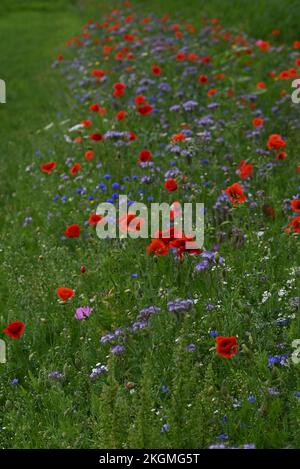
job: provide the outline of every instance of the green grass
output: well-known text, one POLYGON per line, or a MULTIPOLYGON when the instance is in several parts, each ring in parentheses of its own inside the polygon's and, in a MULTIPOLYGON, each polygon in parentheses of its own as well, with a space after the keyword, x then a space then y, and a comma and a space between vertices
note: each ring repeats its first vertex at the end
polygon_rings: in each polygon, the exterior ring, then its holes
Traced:
MULTIPOLYGON (((146 243, 100 242, 88 228, 89 237, 61 242, 62 231, 70 223, 83 222, 97 204, 74 197, 74 190, 81 182, 62 182, 59 175, 41 176, 38 164, 54 159, 62 166, 68 157, 82 158, 82 148, 67 146, 62 137, 68 126, 59 123, 71 117, 70 126, 86 115, 84 107, 73 109, 74 98, 59 71, 50 67, 59 52, 70 58, 73 53, 65 50, 65 40, 79 34, 82 24, 91 17, 97 19, 110 7, 105 1, 2 1, 3 10, 0 20, 0 77, 7 83, 7 103, 0 106, 1 203, 0 274, 0 330, 12 320, 21 319, 27 326, 21 341, 12 341, 2 334, 8 345, 8 363, 0 366, 0 428, 0 447, 5 448, 206 447, 216 441, 216 434, 229 433, 231 445, 240 446, 250 441, 260 448, 299 447, 299 404, 293 393, 300 389, 299 365, 267 368, 267 355, 276 353, 278 343, 284 343, 290 353, 292 340, 300 336, 299 311, 291 309, 287 300, 278 300, 278 291, 292 278, 291 295, 298 296, 300 275, 291 271, 299 262, 298 238, 282 233, 288 219, 282 208, 283 199, 291 197, 300 182, 293 168, 298 163, 299 141, 289 119, 289 107, 273 120, 270 108, 274 97, 271 93, 261 97, 261 105, 269 110, 264 137, 273 132, 281 132, 288 136, 289 163, 262 180, 256 175, 253 180, 254 189, 264 190, 255 213, 239 206, 221 229, 236 226, 248 237, 242 245, 237 234, 220 245, 227 267, 196 276, 188 259, 178 266, 171 258, 154 258, 145 254, 146 243), (99 344, 99 335, 133 322, 140 309, 151 304, 159 305, 163 311, 151 319, 151 329, 130 338, 125 356, 115 357, 99 344), (214 340, 206 333, 214 328, 226 335, 238 335, 240 353, 229 363, 214 353, 214 340), (166 310, 166 301, 190 295, 199 299, 193 311, 178 319, 166 310), (76 298, 67 304, 58 304, 54 291, 61 285, 76 288, 76 298), (73 319, 75 307, 91 303, 95 310, 88 321, 77 322, 73 319), (109 373, 92 383, 87 376, 97 362, 108 363, 109 373), (276 221, 265 220, 260 209, 264 202, 272 203, 277 213, 276 221), (295 319, 281 330, 274 322, 277 317, 295 314, 295 319), (50 382, 48 372, 58 369, 66 378, 61 382, 50 382), (66 204, 52 204, 52 197, 57 193, 71 197, 66 204), (185 352, 189 342, 197 345, 197 354, 185 352), (268 388, 280 388, 280 397, 270 396, 268 388), (261 300, 264 291, 271 291, 271 298, 264 304, 261 300), (210 302, 220 306, 209 313, 204 306, 210 302), (23 222, 26 216, 32 216, 33 222, 24 229, 23 222), (167 420, 170 432, 161 433, 160 429, 167 420), (251 393, 258 398, 254 406, 247 399, 251 393), (161 393, 162 385, 169 385, 170 393, 161 393), (15 376, 20 380, 17 386, 9 384, 15 376), (49 130, 41 130, 51 122, 55 125, 49 130), (131 279, 130 273, 138 273, 138 280, 131 279), (257 235, 258 230, 266 232, 261 239, 257 235), (228 423, 220 421, 226 414, 228 423), (83 263, 86 273, 79 272, 83 263)), ((270 33, 274 27, 283 30, 279 41, 290 43, 300 35, 297 20, 298 2, 262 1, 178 1, 142 1, 133 2, 140 11, 163 13, 174 10, 178 18, 196 21, 204 16, 218 17, 223 24, 238 31, 244 30, 255 37, 272 40, 270 33)), ((250 158, 258 167, 260 160, 255 154, 255 145, 240 138, 241 130, 248 129, 252 116, 250 111, 241 116, 240 125, 229 125, 224 136, 233 154, 228 165, 250 158)), ((138 171, 133 160, 141 147, 139 142, 118 158, 114 147, 97 150, 97 157, 115 180, 138 171)), ((217 165, 227 149, 220 147, 207 172, 214 186, 201 194, 210 208, 224 181, 217 165)), ((142 134, 143 143, 159 151, 158 127, 147 123, 142 134)), ((181 169, 201 187, 202 182, 200 170, 180 162, 181 169)), ((83 183, 91 190, 100 179, 100 173, 87 169, 83 183)), ((262 59, 255 78, 258 82, 271 67, 268 57, 262 59)), ((238 81, 243 66, 235 64, 236 88, 241 91, 244 83, 238 81)), ((209 247, 215 240, 214 228, 207 227, 207 243, 209 247)), ((166 65, 166 72, 171 82, 174 70, 166 65)), ((172 121, 173 129, 182 122, 175 116, 172 121)), ((221 56, 220 67, 226 68, 226 56, 221 56)), ((207 148, 203 146, 197 155, 205 157, 207 148)), ((165 197, 158 186, 154 197, 165 197)), ((97 61, 91 50, 90 61, 97 61)), ((163 172, 167 162, 162 158, 163 172)))

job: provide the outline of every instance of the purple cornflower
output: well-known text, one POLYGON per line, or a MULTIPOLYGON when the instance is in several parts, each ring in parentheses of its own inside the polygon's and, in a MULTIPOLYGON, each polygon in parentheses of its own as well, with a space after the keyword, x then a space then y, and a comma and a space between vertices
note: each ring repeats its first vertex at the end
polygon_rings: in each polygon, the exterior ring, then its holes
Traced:
POLYGON ((62 379, 64 378, 64 374, 63 373, 56 370, 48 373, 48 378, 55 379, 62 379))
POLYGON ((286 365, 286 360, 288 356, 287 354, 285 355, 279 355, 269 356, 268 359, 268 365, 269 367, 275 364, 279 364, 282 366, 286 365))
POLYGON ((151 315, 156 313, 160 312, 160 308, 155 306, 151 306, 141 309, 137 317, 137 320, 148 320, 151 315))
POLYGON ((114 333, 109 333, 100 337, 100 342, 103 343, 103 344, 112 342, 116 337, 114 333))
POLYGON ((221 256, 220 257, 216 251, 206 251, 201 254, 201 256, 203 260, 201 262, 196 265, 195 269, 198 271, 202 271, 212 265, 220 265, 223 263, 223 259, 221 256))
POLYGON ((90 373, 90 378, 93 379, 97 377, 99 375, 104 373, 108 371, 108 368, 106 366, 99 363, 92 369, 91 375, 90 373))
POLYGON ((111 348, 111 352, 115 355, 120 355, 125 351, 125 347, 121 345, 116 345, 111 348))
POLYGON ((169 424, 165 423, 166 424, 163 424, 160 431, 163 433, 164 432, 165 432, 169 430, 169 424))
POLYGON ((192 343, 190 345, 189 343, 186 347, 186 350, 189 352, 194 352, 196 349, 196 345, 192 343))
POLYGON ((180 299, 178 298, 173 301, 169 301, 167 304, 168 311, 177 313, 178 312, 185 312, 189 311, 192 307, 194 303, 193 300, 189 299, 180 299))

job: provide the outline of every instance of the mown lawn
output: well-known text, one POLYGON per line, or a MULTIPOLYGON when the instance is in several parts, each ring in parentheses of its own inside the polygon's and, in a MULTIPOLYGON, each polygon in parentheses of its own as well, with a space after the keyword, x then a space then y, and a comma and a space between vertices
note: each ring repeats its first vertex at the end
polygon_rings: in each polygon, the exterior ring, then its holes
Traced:
MULTIPOLYGON (((199 40, 192 31, 186 40, 194 52, 216 56, 204 73, 224 73, 231 80, 223 86, 213 77, 213 87, 221 87, 221 108, 210 106, 206 93, 169 56, 165 59, 146 42, 146 53, 136 62, 134 72, 139 78, 148 76, 151 65, 159 60, 165 81, 173 85, 173 92, 166 96, 156 85, 145 91, 167 118, 137 117, 130 99, 121 103, 130 109, 128 119, 116 124, 115 112, 121 109, 120 101, 110 101, 112 83, 129 79, 129 94, 139 94, 135 76, 111 58, 104 60, 99 46, 65 48, 66 40, 81 34, 81 26, 90 19, 102 21, 113 6, 107 2, 58 0, 54 1, 2 1, 0 23, 0 78, 7 82, 7 103, 0 106, 1 203, 0 274, 0 330, 16 319, 25 323, 25 334, 17 341, 0 332, 7 345, 7 364, 0 364, 0 446, 4 448, 181 447, 205 448, 217 444, 239 447, 254 445, 258 448, 299 447, 299 424, 300 366, 291 361, 293 340, 300 338, 299 305, 299 235, 283 231, 292 217, 289 200, 298 198, 299 184, 299 110, 283 95, 291 92, 290 81, 272 81, 267 72, 291 67, 298 56, 291 44, 300 38, 297 1, 164 1, 132 1, 139 17, 171 13, 174 23, 189 22, 203 28, 202 17, 218 18, 225 29, 270 41, 274 49, 267 53, 255 49, 255 40, 248 39, 255 51, 253 67, 235 56, 235 47, 227 49, 205 31, 199 40), (204 202, 208 210, 204 249, 216 252, 210 269, 197 271, 195 257, 186 255, 182 263, 172 254, 157 257, 146 253, 147 240, 99 240, 87 220, 101 201, 123 192, 136 200, 172 202, 178 200, 204 202), (107 142, 89 142, 85 133, 68 133, 69 128, 85 119, 94 118, 87 106, 98 101, 109 110, 93 131, 132 130, 138 134, 136 142, 119 147, 107 142), (249 201, 234 208, 222 200, 217 215, 214 206, 222 190, 237 180, 236 169, 241 160, 253 161, 254 175, 244 183, 249 201), (190 127, 192 162, 168 148, 173 134, 190 127), (265 150, 269 134, 280 133, 287 143, 288 158, 267 167, 266 162, 275 160, 275 153, 265 150), (238 337, 238 353, 228 360, 215 352, 215 335, 238 337), (171 106, 185 100, 200 100, 200 115, 167 113, 171 106), (92 68, 112 68, 110 79, 100 89, 88 79, 92 68), (151 147, 155 170, 148 173, 136 165, 140 149, 151 147), (174 196, 163 188, 164 174, 178 166, 177 181, 180 189, 174 196), (167 303, 180 299, 194 301, 183 313, 170 313, 167 303), (74 299, 59 303, 55 290, 62 285, 76 290, 74 299), (67 225, 79 223, 82 231, 78 240, 63 237, 67 225), (81 322, 73 318, 76 308, 88 305, 93 308, 91 316, 81 322), (264 128, 250 138, 253 117, 264 116, 264 128), (40 164, 57 161, 57 170, 52 174, 41 173, 40 164), (89 375, 99 362, 109 370, 92 379, 89 375), (74 179, 68 172, 75 161, 82 165, 82 170, 74 179), (139 317, 147 318, 138 334, 130 328, 139 317), (83 153, 91 147, 96 151, 94 161, 86 161, 83 153), (257 92, 256 82, 268 81, 267 93, 257 92), (83 143, 67 143, 66 137, 84 136, 83 143), (199 130, 194 121, 206 115, 208 121, 199 130), (198 133, 208 129, 212 139, 202 140, 198 133), (224 96, 230 87, 241 100, 224 96), (120 338, 109 339, 110 332, 121 329, 120 338), (115 354, 110 347, 117 344, 126 348, 115 354), (147 174, 150 185, 139 182, 147 174), (54 62, 60 53, 65 57, 60 63, 54 62), (282 30, 279 36, 272 35, 272 29, 282 30), (180 184, 184 174, 188 184, 180 184)), ((106 43, 106 36, 91 27, 90 33, 106 43)), ((142 34, 140 25, 133 27, 133 34, 142 34)))

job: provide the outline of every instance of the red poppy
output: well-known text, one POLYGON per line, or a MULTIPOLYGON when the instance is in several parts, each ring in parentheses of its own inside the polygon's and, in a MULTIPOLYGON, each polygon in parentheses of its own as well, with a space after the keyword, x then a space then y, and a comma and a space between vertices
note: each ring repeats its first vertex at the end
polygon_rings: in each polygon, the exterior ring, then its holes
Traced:
POLYGON ((153 111, 153 107, 149 104, 144 104, 146 105, 137 107, 137 111, 143 116, 145 116, 149 114, 153 111))
POLYGON ((119 83, 115 83, 113 86, 114 90, 113 92, 113 96, 118 97, 120 97, 124 95, 126 86, 124 83, 120 82, 119 83))
POLYGON ((99 215, 95 213, 91 215, 90 216, 88 220, 89 224, 94 225, 98 224, 102 219, 104 217, 101 215, 99 215))
POLYGON ((264 125, 264 120, 262 118, 258 117, 257 117, 253 119, 252 122, 253 126, 256 127, 260 127, 264 125))
POLYGON ((135 103, 136 105, 143 104, 146 102, 146 98, 142 95, 137 95, 135 98, 135 103))
POLYGON ((284 147, 285 147, 286 143, 279 134, 271 134, 268 139, 267 143, 267 147, 270 149, 280 149, 284 147))
POLYGON ((265 82, 259 82, 256 84, 256 88, 261 89, 265 89, 266 87, 266 86, 265 82))
POLYGON ((137 134, 135 132, 131 131, 129 131, 129 135, 128 137, 129 141, 133 141, 137 138, 137 134))
POLYGON ((169 243, 169 248, 174 248, 176 249, 176 253, 180 260, 182 260, 184 256, 184 253, 187 253, 191 255, 194 254, 201 254, 202 250, 198 247, 195 241, 195 237, 191 236, 192 235, 184 236, 175 239, 169 243), (189 243, 189 247, 187 247, 187 243, 189 243))
POLYGON ((156 75, 160 75, 161 73, 161 68, 157 65, 152 65, 151 69, 153 74, 156 75))
POLYGON ((74 297, 75 295, 75 291, 67 287, 59 287, 56 291, 56 293, 60 300, 65 301, 66 301, 74 297))
POLYGON ((189 53, 187 57, 188 60, 192 62, 195 62, 198 58, 197 54, 193 53, 189 53))
POLYGON ((114 90, 124 90, 126 86, 125 84, 121 82, 118 82, 113 85, 114 90))
POLYGON ((286 232, 290 232, 292 229, 292 232, 296 233, 300 233, 300 216, 297 216, 291 220, 288 224, 287 229, 286 227, 286 232))
POLYGON ((240 203, 242 203, 246 201, 246 197, 244 193, 243 194, 243 189, 241 185, 239 183, 235 183, 225 189, 226 190, 221 191, 227 194, 228 194, 229 198, 233 205, 234 206, 235 206, 240 203))
POLYGON ((133 232, 140 231, 144 221, 141 217, 139 217, 134 213, 130 213, 129 211, 129 213, 125 215, 119 219, 119 225, 120 229, 123 233, 127 233, 129 231, 133 232))
POLYGON ((174 142, 182 141, 186 140, 186 139, 185 135, 181 132, 178 133, 173 135, 171 139, 173 143, 174 142))
POLYGON ((77 224, 73 224, 69 226, 68 226, 64 232, 65 236, 69 237, 70 238, 76 238, 80 236, 80 226, 77 224))
POLYGON ((139 157, 139 161, 140 163, 144 162, 148 162, 152 160, 152 154, 148 149, 144 149, 140 151, 139 157))
POLYGON ((238 352, 238 348, 237 339, 235 336, 231 337, 217 336, 216 339, 216 351, 217 353, 225 358, 230 358, 238 352))
POLYGON ((100 110, 100 105, 97 103, 95 103, 89 106, 89 110, 96 112, 99 112, 100 110))
POLYGON ((210 63, 212 59, 211 56, 202 56, 204 57, 200 57, 202 58, 200 59, 202 63, 210 63))
POLYGON ((117 111, 116 118, 117 120, 121 120, 125 119, 125 118, 127 114, 127 112, 123 110, 122 110, 118 112, 117 111))
POLYGON ((41 165, 41 170, 46 173, 51 174, 52 172, 56 167, 56 162, 53 161, 53 162, 46 163, 41 165))
POLYGON ((299 212, 300 212, 300 199, 294 199, 292 200, 291 201, 291 206, 292 210, 299 212))
POLYGON ((177 53, 176 58, 176 60, 181 61, 185 60, 186 56, 187 55, 182 52, 178 52, 180 53, 177 53))
POLYGON ((171 179, 167 179, 164 183, 164 187, 170 192, 176 191, 178 187, 176 181, 174 179, 170 178, 171 179))
POLYGON ((92 125, 92 121, 87 119, 85 121, 84 119, 81 123, 82 126, 84 127, 88 127, 92 125))
POLYGON ((287 153, 284 151, 279 151, 277 154, 275 159, 278 160, 283 160, 287 158, 287 153))
POLYGON ((77 174, 81 169, 81 165, 79 163, 75 163, 70 170, 70 174, 73 176, 76 176, 77 174))
POLYGON ((92 160, 94 158, 94 154, 95 154, 93 150, 87 150, 85 153, 85 159, 88 160, 92 160))
POLYGON ((147 248, 147 252, 149 253, 153 252, 154 254, 159 256, 163 256, 168 254, 168 248, 166 244, 160 240, 159 239, 155 239, 151 241, 147 248))
POLYGON ((24 332, 25 328, 25 326, 23 322, 19 321, 15 321, 8 324, 6 328, 3 329, 4 332, 13 339, 20 339, 20 338, 24 332))
POLYGON ((217 89, 215 88, 211 88, 211 89, 207 91, 207 95, 208 97, 212 96, 217 93, 217 89))
POLYGON ((106 73, 102 70, 98 69, 95 69, 91 71, 91 73, 94 77, 98 78, 102 78, 105 74, 106 73))
POLYGON ((90 139, 95 141, 99 141, 103 140, 103 135, 99 133, 94 133, 90 134, 90 139))
POLYGON ((253 174, 253 166, 251 162, 247 163, 243 160, 241 160, 240 163, 238 170, 238 173, 240 177, 242 180, 246 179, 253 174))
POLYGON ((198 81, 200 84, 204 84, 208 81, 208 77, 205 75, 201 75, 198 77, 198 81))

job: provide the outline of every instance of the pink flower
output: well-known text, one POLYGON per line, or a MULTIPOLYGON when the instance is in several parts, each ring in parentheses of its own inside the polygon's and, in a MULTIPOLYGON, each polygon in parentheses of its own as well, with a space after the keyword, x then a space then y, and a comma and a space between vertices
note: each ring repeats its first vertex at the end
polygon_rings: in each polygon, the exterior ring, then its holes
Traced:
POLYGON ((91 312, 92 312, 93 308, 88 307, 90 306, 84 306, 86 307, 81 307, 77 308, 75 314, 75 318, 78 320, 82 320, 90 316, 91 312))

